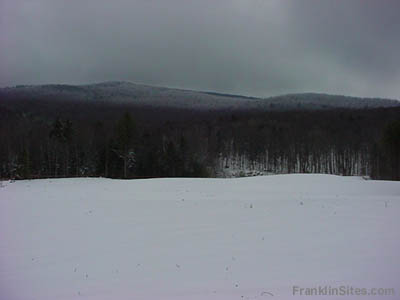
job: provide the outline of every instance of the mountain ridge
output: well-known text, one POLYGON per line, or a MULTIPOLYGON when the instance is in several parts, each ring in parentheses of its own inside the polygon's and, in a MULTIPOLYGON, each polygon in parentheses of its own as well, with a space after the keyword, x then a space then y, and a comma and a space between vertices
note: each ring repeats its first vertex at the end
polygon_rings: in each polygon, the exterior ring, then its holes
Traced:
POLYGON ((294 93, 262 98, 209 91, 200 91, 154 86, 124 81, 108 81, 99 83, 76 85, 65 84, 21 85, 13 87, 0 88, 0 105, 12 105, 16 101, 21 100, 28 104, 34 100, 47 102, 57 100, 77 102, 132 105, 137 106, 163 107, 181 109, 206 110, 227 110, 235 111, 250 110, 261 111, 302 109, 309 110, 339 108, 349 108, 356 109, 386 107, 400 107, 400 101, 395 99, 375 98, 363 98, 359 97, 310 92, 304 93, 294 93))

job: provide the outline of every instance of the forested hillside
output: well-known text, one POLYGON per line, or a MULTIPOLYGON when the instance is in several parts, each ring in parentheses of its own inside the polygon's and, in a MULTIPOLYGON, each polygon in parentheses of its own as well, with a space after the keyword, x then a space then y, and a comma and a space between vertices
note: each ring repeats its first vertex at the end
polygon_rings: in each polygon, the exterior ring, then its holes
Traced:
POLYGON ((2 89, 0 95, 0 178, 32 178, 86 176, 101 176, 117 178, 201 176, 242 176, 248 174, 286 173, 320 173, 370 176, 377 179, 400 179, 399 136, 400 105, 397 101, 311 94, 291 95, 266 99, 258 99, 229 95, 174 90, 117 83, 110 83, 115 89, 103 84, 99 86, 56 86, 26 87, 2 89), (132 99, 132 88, 141 91, 132 99))
POLYGON ((56 103, 61 104, 65 101, 69 103, 73 102, 77 104, 88 103, 95 105, 125 105, 151 109, 163 108, 176 109, 187 109, 199 111, 251 111, 255 112, 266 111, 277 111, 297 109, 316 110, 335 108, 346 108, 351 109, 387 107, 400 107, 400 102, 396 100, 373 98, 362 98, 312 93, 291 94, 267 98, 266 99, 218 93, 176 89, 136 84, 128 82, 120 82, 116 81, 87 85, 57 85, 21 86, 0 89, 1 106, 14 109, 16 105, 34 105, 43 108, 44 105, 56 103))

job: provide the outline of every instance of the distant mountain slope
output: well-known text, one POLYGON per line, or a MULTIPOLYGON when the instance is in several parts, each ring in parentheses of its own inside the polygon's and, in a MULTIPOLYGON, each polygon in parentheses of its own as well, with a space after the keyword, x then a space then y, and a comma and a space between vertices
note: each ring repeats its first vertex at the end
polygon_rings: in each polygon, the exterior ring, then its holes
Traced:
POLYGON ((82 85, 54 85, 20 86, 0 89, 0 104, 3 109, 16 107, 18 101, 24 102, 25 108, 29 103, 36 104, 40 102, 51 103, 58 101, 67 101, 83 103, 110 104, 118 104, 148 107, 183 109, 212 111, 216 110, 232 111, 255 110, 259 111, 300 109, 307 110, 338 108, 362 108, 393 107, 400 106, 400 102, 395 100, 372 98, 361 98, 310 93, 284 95, 265 99, 218 93, 175 89, 142 85, 126 82, 106 82, 98 84, 82 85))

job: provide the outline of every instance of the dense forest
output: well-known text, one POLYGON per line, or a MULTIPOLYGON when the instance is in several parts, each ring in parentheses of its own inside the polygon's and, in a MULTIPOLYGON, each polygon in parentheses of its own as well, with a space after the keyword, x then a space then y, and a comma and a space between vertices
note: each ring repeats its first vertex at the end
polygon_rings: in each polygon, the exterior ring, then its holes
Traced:
POLYGON ((316 173, 369 176, 375 179, 400 180, 400 107, 393 107, 309 109, 298 105, 290 109, 265 111, 249 110, 196 110, 188 108, 154 107, 114 103, 57 100, 47 101, 28 103, 15 101, 14 106, 0 104, 0 178, 13 178, 17 179, 34 178, 87 176, 101 176, 113 178, 180 177, 215 177, 242 176, 255 174, 316 173))

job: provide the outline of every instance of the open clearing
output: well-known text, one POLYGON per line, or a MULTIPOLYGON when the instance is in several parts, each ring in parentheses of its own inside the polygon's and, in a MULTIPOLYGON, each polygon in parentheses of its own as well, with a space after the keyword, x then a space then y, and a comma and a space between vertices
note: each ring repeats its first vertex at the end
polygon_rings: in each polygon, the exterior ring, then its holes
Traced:
POLYGON ((388 299, 400 297, 400 182, 367 181, 357 177, 343 177, 327 175, 302 175, 298 174, 232 179, 180 179, 118 180, 98 178, 61 179, 3 182, 0 191, 0 296, 5 300, 118 299, 307 299, 311 297, 292 295, 293 287, 350 286, 357 288, 395 288, 397 295, 388 299))

